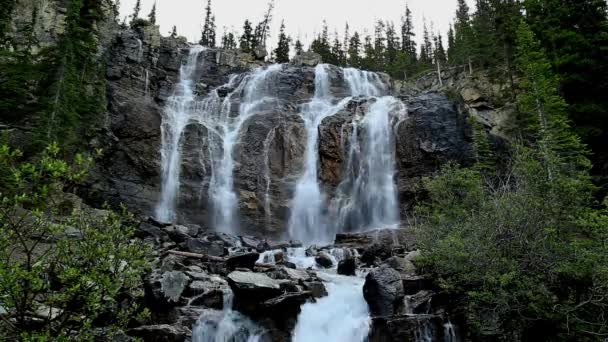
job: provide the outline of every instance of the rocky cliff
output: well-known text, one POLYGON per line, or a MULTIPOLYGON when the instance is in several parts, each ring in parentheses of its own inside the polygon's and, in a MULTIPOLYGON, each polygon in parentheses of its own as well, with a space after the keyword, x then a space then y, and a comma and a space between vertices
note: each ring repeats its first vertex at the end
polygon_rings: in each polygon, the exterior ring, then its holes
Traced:
MULTIPOLYGON (((189 47, 184 40, 160 37, 152 26, 138 29, 119 31, 109 51, 107 82, 109 109, 107 124, 95 145, 104 148, 105 156, 95 173, 96 177, 83 194, 94 202, 124 203, 131 209, 144 215, 152 216, 159 199, 161 179, 161 124, 163 111, 179 80, 179 69, 187 58, 189 47)), ((266 236, 276 236, 285 233, 295 181, 302 171, 305 137, 304 123, 300 115, 301 105, 310 100, 314 91, 314 67, 299 64, 283 65, 274 80, 273 90, 281 105, 254 113, 242 126, 234 150, 234 186, 238 199, 242 232, 266 236), (272 215, 269 220, 266 192, 269 196, 272 215)), ((433 174, 440 165, 451 159, 467 165, 471 160, 470 133, 464 117, 453 102, 441 93, 430 91, 416 94, 399 94, 407 108, 407 118, 395 128, 396 174, 401 216, 405 217, 420 192, 420 178, 433 174)), ((205 159, 207 129, 191 122, 186 128, 183 137, 181 173, 177 212, 180 223, 195 223, 209 228, 209 204, 206 198, 211 175, 209 161, 205 159)), ((325 119, 319 127, 319 177, 325 191, 330 195, 336 190, 345 167, 349 126, 357 112, 364 112, 369 102, 353 100, 338 113, 325 119)), ((260 65, 245 54, 208 48, 198 56, 195 88, 197 97, 203 98, 216 89, 220 97, 232 91, 228 85, 231 75, 243 74, 260 65)), ((340 68, 330 67, 333 94, 340 94, 348 91, 340 68)))

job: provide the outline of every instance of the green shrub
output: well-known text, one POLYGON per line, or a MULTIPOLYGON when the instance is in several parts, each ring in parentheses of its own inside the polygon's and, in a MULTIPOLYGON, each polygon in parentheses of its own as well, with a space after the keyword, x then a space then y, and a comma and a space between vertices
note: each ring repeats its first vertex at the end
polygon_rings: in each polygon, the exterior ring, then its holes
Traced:
POLYGON ((0 335, 22 340, 64 340, 85 341, 92 340, 94 335, 103 329, 103 335, 109 337, 124 327, 135 314, 146 313, 138 307, 138 299, 142 296, 141 289, 142 275, 146 268, 147 249, 139 241, 132 239, 133 230, 128 223, 133 220, 128 214, 87 208, 80 204, 77 198, 63 192, 84 178, 92 160, 78 154, 71 163, 58 159, 59 149, 52 144, 39 159, 30 163, 20 161, 21 153, 0 145, 0 305, 6 313, 0 317, 0 335))

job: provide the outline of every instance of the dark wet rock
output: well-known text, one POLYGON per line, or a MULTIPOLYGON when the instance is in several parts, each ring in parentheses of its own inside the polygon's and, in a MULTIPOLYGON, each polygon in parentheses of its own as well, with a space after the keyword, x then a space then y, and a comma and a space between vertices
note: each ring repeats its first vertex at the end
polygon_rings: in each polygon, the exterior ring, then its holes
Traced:
POLYGON ((320 298, 324 297, 328 295, 328 293, 325 286, 322 282, 318 281, 312 281, 310 282, 305 282, 303 283, 306 289, 311 292, 313 298, 320 298))
POLYGON ((432 301, 435 295, 435 293, 431 291, 423 290, 413 295, 409 295, 405 297, 405 306, 407 309, 405 313, 420 314, 427 314, 431 313, 432 307, 432 301))
POLYGON ((433 284, 431 280, 423 276, 415 275, 401 275, 404 289, 405 293, 409 295, 415 294, 423 290, 433 289, 434 288, 433 284))
POLYGON ((189 238, 184 244, 184 249, 189 252, 196 253, 204 254, 214 256, 221 256, 225 255, 225 251, 223 243, 219 241, 207 241, 203 239, 197 238, 189 238))
POLYGON ((444 341, 444 336, 443 321, 441 317, 429 315, 419 315, 415 316, 405 315, 400 316, 376 317, 372 319, 371 329, 369 337, 369 342, 413 341, 420 341, 423 336, 431 341, 444 341))
POLYGON ((169 237, 162 229, 156 226, 146 222, 142 222, 138 226, 138 228, 135 232, 135 236, 142 239, 149 238, 153 238, 156 243, 160 243, 163 242, 168 241, 169 237))
POLYGON ((257 260, 259 259, 259 253, 253 253, 247 253, 236 255, 230 256, 226 261, 226 265, 229 270, 234 270, 238 268, 253 269, 257 260))
POLYGON ((368 304, 372 316, 389 316, 398 313, 403 305, 403 299, 405 295, 402 281, 399 272, 383 264, 381 267, 371 270, 366 277, 365 283, 363 289, 364 297, 368 304))
POLYGON ((320 266, 324 268, 331 268, 333 265, 333 261, 331 257, 326 253, 324 252, 319 252, 315 257, 315 262, 320 266))
POLYGON ((409 260, 405 258, 401 257, 394 256, 385 260, 383 263, 396 270, 400 273, 404 275, 412 275, 416 273, 416 268, 414 264, 409 260))
POLYGON ((190 305, 197 306, 202 306, 213 309, 222 310, 224 303, 224 292, 220 290, 214 290, 210 290, 202 294, 195 297, 190 301, 190 305))
POLYGON ((353 258, 346 258, 348 259, 341 260, 338 264, 337 273, 342 275, 351 276, 355 276, 357 267, 356 264, 356 260, 353 258))
POLYGON ((368 265, 373 265, 378 262, 382 262, 384 260, 388 259, 392 254, 392 248, 390 245, 379 243, 373 243, 367 247, 361 255, 360 260, 364 263, 368 265))
POLYGON ((130 330, 129 333, 132 336, 140 338, 144 341, 149 342, 184 342, 189 332, 184 327, 165 324, 161 324, 159 325, 153 325, 143 326, 130 330))

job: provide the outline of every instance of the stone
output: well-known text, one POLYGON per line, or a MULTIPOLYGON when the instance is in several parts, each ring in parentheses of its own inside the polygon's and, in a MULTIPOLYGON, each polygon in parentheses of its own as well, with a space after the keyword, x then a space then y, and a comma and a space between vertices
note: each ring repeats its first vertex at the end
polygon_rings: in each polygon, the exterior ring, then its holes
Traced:
POLYGON ((293 64, 297 66, 303 66, 314 67, 319 64, 322 63, 322 56, 317 53, 310 51, 306 51, 293 57, 292 64, 293 64))
POLYGON ((189 252, 209 255, 214 256, 221 256, 225 255, 225 250, 222 242, 216 241, 206 241, 202 239, 198 238, 191 238, 184 242, 184 249, 189 252))
POLYGON ((424 336, 432 336, 432 341, 444 341, 444 331, 442 318, 438 316, 428 315, 417 315, 413 316, 407 315, 398 315, 400 316, 378 317, 372 318, 370 333, 369 342, 405 341, 420 341, 420 331, 428 332, 424 336))
POLYGON ((331 257, 326 253, 324 252, 319 252, 315 257, 315 262, 320 266, 324 268, 331 268, 333 265, 333 261, 331 257))
POLYGON ((224 300, 224 292, 220 290, 214 290, 210 290, 202 294, 197 296, 191 300, 189 304, 193 306, 202 306, 213 309, 219 310, 223 310, 224 300))
POLYGON ((389 316, 398 313, 403 305, 403 300, 405 295, 404 288, 399 272, 385 265, 371 270, 366 277, 363 289, 364 297, 368 304, 372 316, 389 316))
POLYGON ((328 293, 325 286, 322 282, 318 281, 312 281, 310 282, 304 282, 304 285, 307 290, 310 291, 313 298, 320 298, 324 297, 328 295, 328 293))
POLYGON ((187 331, 182 327, 175 326, 166 324, 161 324, 159 325, 149 325, 136 328, 130 330, 129 333, 132 336, 140 338, 147 342, 181 342, 185 341, 187 335, 187 331))
POLYGON ((360 260, 364 263, 368 265, 374 265, 376 262, 385 260, 390 257, 391 257, 392 253, 392 248, 386 244, 377 243, 373 243, 367 247, 361 255, 360 260))
POLYGON ((176 303, 180 300, 181 296, 189 281, 189 279, 183 272, 175 271, 170 272, 165 272, 162 277, 161 282, 161 289, 166 299, 170 302, 176 303))
POLYGON ((253 54, 257 60, 264 60, 268 55, 268 53, 265 46, 258 46, 254 49, 253 54))
POLYGON ((473 103, 478 101, 483 98, 483 96, 478 89, 472 88, 463 88, 460 93, 465 103, 473 103))
POLYGON ((251 272, 234 271, 227 275, 228 281, 236 296, 242 295, 255 297, 256 299, 263 300, 281 295, 280 282, 271 278, 264 274, 251 272))
POLYGON ((383 263, 396 270, 401 274, 412 275, 416 273, 416 268, 412 262, 406 258, 394 256, 385 260, 383 263))
POLYGON ((226 261, 226 265, 229 270, 235 270, 236 268, 240 268, 253 269, 256 263, 259 258, 260 253, 251 252, 253 253, 247 253, 236 255, 230 256, 226 261))
POLYGON ((346 258, 348 259, 341 260, 338 264, 337 273, 342 275, 351 276, 355 276, 357 267, 356 264, 356 260, 353 258, 346 258))

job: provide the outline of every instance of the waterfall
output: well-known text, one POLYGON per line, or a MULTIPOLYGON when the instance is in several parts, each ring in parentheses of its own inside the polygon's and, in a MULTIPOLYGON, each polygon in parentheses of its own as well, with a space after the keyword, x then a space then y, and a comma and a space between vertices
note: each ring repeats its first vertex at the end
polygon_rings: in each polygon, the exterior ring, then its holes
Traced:
POLYGON ((171 222, 176 220, 175 208, 179 189, 179 182, 181 163, 181 157, 180 140, 185 128, 189 121, 195 109, 194 79, 198 58, 203 49, 201 46, 193 46, 190 50, 186 63, 181 66, 179 81, 173 95, 168 99, 167 104, 162 114, 161 133, 162 137, 161 154, 161 174, 162 178, 160 199, 156 209, 156 216, 158 220, 166 222, 171 222))
POLYGON ((304 161, 304 170, 297 183, 291 209, 288 230, 291 237, 307 242, 318 241, 325 241, 332 236, 328 232, 328 223, 322 212, 324 199, 318 183, 318 146, 319 126, 325 118, 338 112, 349 100, 345 99, 336 104, 330 90, 330 80, 327 65, 320 64, 315 68, 315 90, 314 95, 310 102, 304 105, 301 112, 301 116, 305 123, 306 139, 304 161))
POLYGON ((224 310, 220 311, 214 310, 209 310, 202 315, 195 324, 192 331, 192 342, 259 342, 264 334, 264 330, 257 326, 249 319, 236 311, 232 310, 233 293, 227 290, 224 294, 224 310))
POLYGON ((338 188, 337 193, 330 206, 330 210, 336 220, 336 226, 340 227, 342 231, 354 231, 371 228, 378 228, 398 224, 399 218, 397 191, 394 180, 394 143, 390 113, 397 113, 397 118, 406 114, 404 103, 393 97, 385 96, 383 97, 374 97, 375 102, 371 104, 367 113, 360 121, 354 121, 347 158, 347 165, 343 179, 338 188))
MULTIPOLYGON (((208 193, 211 206, 213 226, 216 230, 228 233, 234 233, 238 231, 238 197, 234 190, 234 162, 233 153, 239 137, 242 126, 252 115, 268 106, 276 106, 279 100, 277 100, 274 79, 283 66, 276 64, 265 68, 258 68, 241 80, 239 86, 223 100, 220 109, 211 107, 211 111, 207 110, 203 114, 201 121, 205 126, 214 130, 221 141, 219 145, 212 144, 210 152, 212 168, 213 170, 208 193), (239 111, 236 117, 231 116, 232 101, 239 101, 239 111)), ((238 78, 234 77, 230 83, 234 83, 238 78)), ((218 97, 216 89, 214 97, 218 97)))
MULTIPOLYGON (((340 231, 354 231, 396 225, 399 220, 399 212, 396 187, 394 183, 394 151, 393 124, 403 119, 406 114, 405 105, 397 99, 386 95, 388 91, 385 84, 378 74, 351 68, 343 69, 344 81, 352 96, 341 100, 335 99, 330 92, 330 80, 327 65, 318 65, 315 71, 315 93, 310 102, 303 106, 301 115, 304 120, 307 135, 304 165, 304 170, 297 183, 292 205, 288 229, 291 237, 306 242, 328 242, 340 231), (329 202, 329 210, 324 210, 325 198, 318 183, 318 149, 319 127, 324 119, 339 112, 354 97, 368 98, 370 105, 368 110, 363 117, 356 115, 351 123, 352 131, 348 140, 347 162, 342 179, 333 198, 329 202)), ((341 143, 345 145, 343 136, 341 143)))
POLYGON ((342 276, 319 273, 319 277, 324 280, 328 291, 328 296, 317 300, 317 302, 304 304, 301 309, 293 335, 293 342, 316 342, 320 341, 343 342, 356 342, 365 341, 369 333, 370 325, 368 306, 363 296, 364 278, 342 276))
POLYGON ((265 139, 263 145, 264 151, 264 161, 265 169, 264 178, 265 184, 264 205, 264 209, 266 222, 267 226, 271 226, 271 220, 272 216, 271 207, 270 188, 271 184, 270 167, 270 160, 269 156, 270 150, 270 146, 272 142, 275 138, 276 127, 273 127, 270 131, 265 139))

